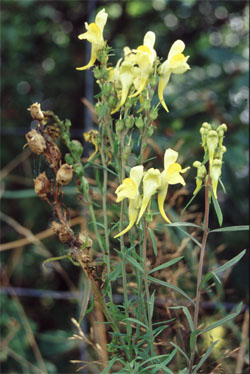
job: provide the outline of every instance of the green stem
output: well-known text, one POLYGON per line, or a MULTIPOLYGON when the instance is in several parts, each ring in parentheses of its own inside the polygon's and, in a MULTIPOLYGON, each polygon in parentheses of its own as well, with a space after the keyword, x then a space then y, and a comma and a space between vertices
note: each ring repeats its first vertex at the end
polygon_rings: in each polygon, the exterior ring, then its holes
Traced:
MULTIPOLYGON (((209 200, 210 182, 210 178, 208 178, 205 185, 205 211, 204 228, 202 242, 199 262, 198 271, 197 283, 196 292, 196 298, 194 316, 194 331, 197 330, 198 326, 200 300, 201 292, 200 285, 202 277, 203 268, 205 252, 206 248, 207 239, 209 231, 209 200)), ((197 338, 196 334, 194 345, 191 353, 189 365, 189 374, 192 374, 193 367, 195 356, 197 338)))
POLYGON ((151 352, 152 358, 155 354, 154 349, 154 343, 153 345, 154 339, 153 335, 152 320, 150 310, 150 306, 151 304, 149 288, 148 276, 147 257, 147 226, 145 218, 143 223, 144 227, 143 247, 143 259, 144 277, 144 281, 146 296, 146 300, 147 314, 148 324, 150 335, 151 352))

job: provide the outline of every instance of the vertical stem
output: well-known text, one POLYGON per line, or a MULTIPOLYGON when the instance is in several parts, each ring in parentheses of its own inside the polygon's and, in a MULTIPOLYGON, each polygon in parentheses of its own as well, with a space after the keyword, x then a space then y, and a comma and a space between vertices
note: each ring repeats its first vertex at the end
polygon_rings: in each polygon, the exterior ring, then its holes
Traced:
MULTIPOLYGON (((210 182, 210 178, 208 177, 205 183, 205 213, 204 228, 202 242, 199 263, 197 280, 196 297, 194 316, 194 330, 197 330, 198 326, 199 309, 201 292, 200 285, 202 277, 203 266, 204 262, 205 251, 206 247, 207 239, 209 231, 208 224, 209 226, 209 198, 210 182)), ((192 374, 192 370, 194 362, 195 356, 196 343, 197 339, 197 335, 196 335, 193 349, 191 353, 190 361, 189 366, 189 374, 192 374)))
POLYGON ((148 281, 148 276, 147 257, 147 226, 145 218, 143 223, 144 225, 144 229, 143 248, 143 259, 144 277, 144 281, 146 296, 147 315, 149 331, 150 331, 151 354, 153 357, 155 353, 154 350, 154 343, 153 345, 154 339, 153 334, 151 313, 150 312, 150 295, 148 281))

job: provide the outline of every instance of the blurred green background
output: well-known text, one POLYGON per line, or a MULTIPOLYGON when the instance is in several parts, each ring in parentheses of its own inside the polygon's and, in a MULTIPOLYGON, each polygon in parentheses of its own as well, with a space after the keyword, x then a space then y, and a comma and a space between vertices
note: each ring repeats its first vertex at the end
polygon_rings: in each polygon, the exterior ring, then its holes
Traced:
MULTIPOLYGON (((77 35, 85 31, 84 22, 93 20, 97 11, 104 7, 110 16, 103 34, 117 55, 110 60, 114 63, 122 56, 124 45, 134 48, 141 44, 147 30, 155 31, 157 37, 155 49, 164 61, 174 40, 181 39, 186 43, 185 55, 189 55, 190 71, 180 76, 174 75, 166 90, 166 101, 171 113, 161 110, 153 140, 163 149, 180 144, 182 158, 181 163, 185 166, 202 157, 199 129, 203 121, 216 124, 225 123, 229 126, 225 141, 228 150, 224 157, 223 180, 228 194, 219 191, 219 201, 224 214, 224 226, 248 224, 248 138, 249 132, 248 91, 248 38, 249 10, 247 1, 214 1, 180 0, 84 1, 64 0, 58 1, 16 0, 7 1, 2 0, 1 25, 2 56, 1 87, 2 118, 1 123, 1 189, 2 193, 1 206, 1 239, 3 244, 26 236, 23 227, 34 233, 46 230, 53 218, 47 205, 32 194, 33 180, 42 170, 41 161, 38 157, 21 155, 25 142, 25 135, 32 125, 27 108, 35 101, 41 102, 43 110, 52 110, 62 118, 71 118, 73 137, 83 141, 82 132, 91 127, 91 117, 80 101, 82 97, 91 98, 97 91, 94 85, 91 71, 79 72, 74 69, 88 62, 89 48, 88 42, 78 40, 77 35), (17 222, 13 223, 10 218, 14 218, 17 222)), ((54 237, 43 240, 43 246, 33 245, 2 251, 1 280, 2 287, 1 302, 1 336, 3 341, 14 330, 0 355, 3 373, 28 373, 24 359, 37 366, 42 365, 33 346, 31 329, 35 335, 46 366, 49 373, 70 373, 74 371, 68 359, 79 359, 80 355, 76 343, 64 340, 72 334, 71 316, 76 316, 79 311, 79 298, 66 294, 61 294, 62 299, 57 299, 55 294, 32 294, 33 290, 73 291, 79 280, 79 271, 66 261, 61 263, 62 268, 44 273, 40 267, 49 250, 52 256, 65 251, 54 237), (15 288, 28 290, 23 297, 10 291, 11 286, 15 288)), ((227 280, 223 302, 236 303, 242 300, 248 305, 248 254, 234 269, 227 280)), ((244 232, 220 234, 214 237, 210 248, 216 248, 223 243, 224 247, 220 249, 217 261, 231 258, 248 246, 248 235, 244 232)), ((195 169, 187 177, 187 187, 190 192, 189 199, 195 187, 194 181, 195 169)), ((197 211, 204 209, 202 196, 196 198, 197 211)), ((78 204, 73 195, 68 200, 73 209, 77 210, 78 204)), ((216 215, 212 213, 211 228, 217 227, 216 215)), ((35 369, 29 366, 30 374, 35 369)))

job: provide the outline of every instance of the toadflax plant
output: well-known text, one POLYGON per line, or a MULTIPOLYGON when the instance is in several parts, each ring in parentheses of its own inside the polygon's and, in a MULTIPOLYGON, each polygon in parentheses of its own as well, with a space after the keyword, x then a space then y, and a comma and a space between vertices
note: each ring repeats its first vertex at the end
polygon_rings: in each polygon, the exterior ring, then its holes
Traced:
MULTIPOLYGON (((226 151, 223 141, 227 128, 224 123, 217 127, 208 123, 203 123, 200 129, 204 158, 194 162, 193 167, 197 169, 196 188, 188 206, 197 194, 205 194, 204 222, 201 226, 186 222, 173 222, 165 204, 169 185, 185 186, 185 180, 189 169, 188 160, 183 162, 184 168, 177 161, 180 154, 168 146, 167 138, 163 163, 157 168, 152 167, 152 162, 146 158, 148 140, 153 134, 160 104, 168 112, 163 93, 171 77, 177 74, 183 74, 190 69, 188 62, 189 56, 184 55, 185 43, 180 40, 175 41, 171 47, 165 61, 161 62, 154 48, 155 35, 151 30, 145 34, 142 44, 135 49, 124 47, 124 54, 113 67, 109 61, 111 50, 103 36, 108 16, 104 8, 96 15, 95 22, 85 25, 87 31, 79 36, 79 40, 86 40, 91 43, 91 58, 87 65, 76 69, 80 71, 89 70, 84 74, 93 74, 100 89, 94 109, 97 119, 97 127, 83 134, 85 141, 93 145, 93 150, 88 159, 83 158, 83 146, 80 141, 71 139, 70 132, 71 122, 67 119, 62 121, 54 112, 42 110, 40 103, 33 103, 29 108, 32 118, 37 121, 37 127, 27 133, 26 137, 29 147, 35 154, 43 156, 55 176, 49 178, 44 170, 34 181, 35 193, 50 205, 54 218, 51 227, 65 247, 65 255, 47 259, 43 265, 54 260, 69 259, 73 266, 80 266, 85 276, 84 301, 78 321, 73 320, 79 334, 73 336, 88 343, 96 353, 97 359, 87 363, 78 361, 83 366, 93 367, 100 373, 174 373, 187 374, 197 373, 211 353, 217 341, 211 343, 203 355, 198 351, 197 344, 199 336, 235 318, 241 312, 241 304, 230 314, 206 327, 199 325, 199 310, 201 294, 206 288, 208 280, 214 277, 219 280, 218 275, 241 259, 245 250, 225 264, 204 274, 203 265, 207 241, 213 232, 246 229, 242 226, 209 231, 209 211, 212 203, 214 207, 221 227, 222 215, 217 198, 217 190, 221 180, 223 156, 226 151), (191 237, 200 250, 196 292, 188 294, 174 282, 169 283, 161 279, 161 271, 167 269, 174 276, 171 266, 183 260, 183 256, 176 256, 153 267, 148 258, 148 248, 153 248, 154 256, 158 255, 156 221, 162 223, 162 230, 169 230, 173 227, 189 226, 197 228, 202 234, 202 243, 191 237), (71 228, 69 210, 63 199, 64 186, 74 181, 89 214, 87 231, 77 232, 71 228), (91 311, 87 304, 93 302, 102 312, 106 320, 107 346, 102 347, 82 332, 80 325, 86 313, 91 311), (161 334, 175 323, 178 331, 178 320, 169 317, 171 310, 179 310, 183 312, 186 324, 185 343, 180 331, 176 336, 167 335, 169 340, 162 343, 161 334), (155 307, 158 296, 162 294, 162 288, 166 296, 175 299, 162 322, 155 322, 155 307), (114 296, 120 287, 122 293, 118 304, 114 296), (158 103, 154 106, 152 101, 156 90, 158 94, 158 103), (107 359, 100 359, 102 349, 106 352, 107 359), (68 149, 63 156, 62 145, 68 149)), ((179 319, 182 314, 174 314, 179 319)))

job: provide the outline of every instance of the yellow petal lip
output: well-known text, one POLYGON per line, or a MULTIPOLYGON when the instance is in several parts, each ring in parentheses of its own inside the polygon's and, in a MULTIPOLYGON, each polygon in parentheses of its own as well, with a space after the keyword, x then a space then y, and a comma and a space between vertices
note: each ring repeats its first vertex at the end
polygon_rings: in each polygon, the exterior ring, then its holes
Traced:
POLYGON ((115 201, 119 202, 123 200, 124 198, 135 199, 136 196, 138 191, 137 188, 136 184, 133 180, 132 178, 125 178, 120 186, 118 186, 115 192, 117 195, 117 200, 115 201))
POLYGON ((160 191, 158 194, 158 205, 160 212, 161 215, 167 223, 171 223, 170 219, 169 219, 165 213, 164 208, 164 202, 167 194, 167 190, 165 193, 165 191, 161 193, 160 191))

